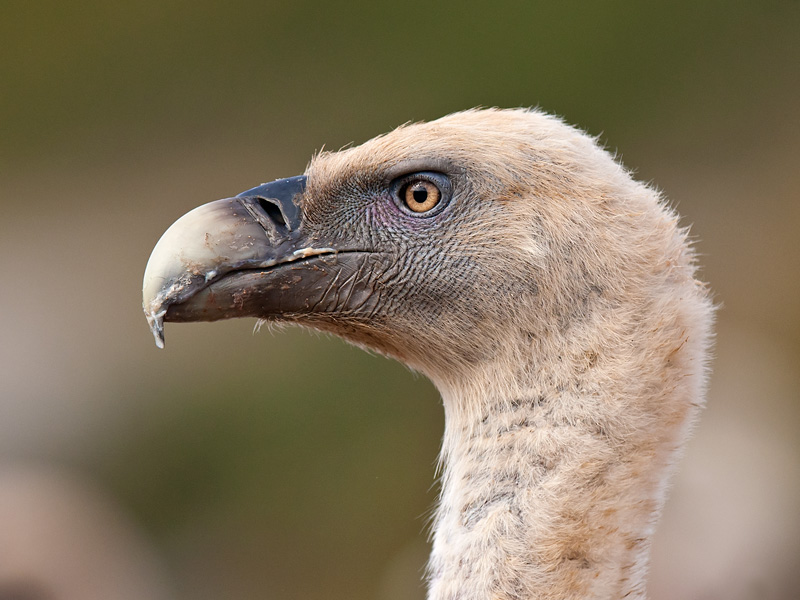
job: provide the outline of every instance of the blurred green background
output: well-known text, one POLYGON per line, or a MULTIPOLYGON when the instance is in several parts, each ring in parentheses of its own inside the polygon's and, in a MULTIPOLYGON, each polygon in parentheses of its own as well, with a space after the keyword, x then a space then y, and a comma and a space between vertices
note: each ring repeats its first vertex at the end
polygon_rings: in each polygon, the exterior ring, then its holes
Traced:
POLYGON ((708 408, 686 453, 655 540, 650 586, 651 598, 796 598, 800 592, 800 203, 800 1, 603 2, 289 3, 142 0, 138 2, 4 2, 0 27, 0 412, 0 598, 290 599, 422 599, 420 577, 427 553, 426 522, 436 495, 434 465, 443 423, 439 397, 430 383, 387 359, 369 355, 330 338, 296 330, 253 333, 253 321, 167 326, 167 350, 157 352, 140 310, 141 276, 151 249, 165 228, 188 209, 272 179, 301 173, 314 150, 358 143, 407 121, 432 119, 471 106, 539 106, 598 136, 642 179, 662 187, 694 230, 706 277, 722 305, 708 408))

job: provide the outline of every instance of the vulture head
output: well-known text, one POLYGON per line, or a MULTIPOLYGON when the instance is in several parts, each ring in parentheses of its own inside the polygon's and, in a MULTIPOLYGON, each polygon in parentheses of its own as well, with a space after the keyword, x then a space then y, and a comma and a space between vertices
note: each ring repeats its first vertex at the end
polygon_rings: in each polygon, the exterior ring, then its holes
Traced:
POLYGON ((702 399, 712 312, 705 286, 696 281, 694 255, 676 216, 653 189, 638 182, 589 136, 538 110, 491 110, 464 111, 432 122, 406 125, 357 147, 315 155, 304 175, 267 183, 235 196, 200 206, 173 223, 155 247, 144 276, 144 309, 158 345, 163 345, 163 323, 247 317, 306 325, 393 357, 430 377, 441 391, 446 412, 442 492, 434 527, 433 552, 429 568, 430 599, 642 598, 650 537, 663 501, 667 475, 702 399))

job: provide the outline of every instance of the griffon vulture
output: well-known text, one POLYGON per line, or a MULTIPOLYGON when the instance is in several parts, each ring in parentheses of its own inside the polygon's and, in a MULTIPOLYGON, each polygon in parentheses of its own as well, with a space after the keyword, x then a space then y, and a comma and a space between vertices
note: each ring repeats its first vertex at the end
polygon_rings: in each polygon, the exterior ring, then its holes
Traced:
POLYGON ((350 342, 389 355, 431 378, 441 393, 447 419, 441 454, 442 490, 435 516, 428 596, 433 600, 644 598, 649 545, 674 461, 703 400, 713 308, 705 286, 695 279, 695 256, 677 217, 654 189, 638 182, 589 136, 538 110, 490 110, 463 111, 432 122, 406 125, 357 147, 315 155, 304 175, 278 180, 192 210, 169 228, 154 249, 144 276, 144 308, 157 343, 163 346, 163 321, 197 321, 244 317, 299 324, 337 334, 350 342))

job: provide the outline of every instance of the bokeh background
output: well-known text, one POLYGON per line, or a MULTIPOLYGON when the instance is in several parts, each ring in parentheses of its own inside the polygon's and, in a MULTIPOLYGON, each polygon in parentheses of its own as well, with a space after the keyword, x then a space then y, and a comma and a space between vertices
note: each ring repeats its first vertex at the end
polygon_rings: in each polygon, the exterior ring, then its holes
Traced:
POLYGON ((420 574, 427 554, 426 520, 435 497, 434 466, 443 423, 439 398, 430 383, 391 361, 356 350, 337 340, 297 330, 254 333, 251 321, 167 326, 167 350, 156 350, 140 309, 141 276, 151 249, 163 230, 188 209, 272 179, 301 173, 314 150, 358 143, 406 121, 430 119, 471 106, 540 106, 600 137, 640 178, 662 187, 694 230, 706 277, 720 305, 716 354, 707 410, 686 453, 655 541, 649 590, 652 598, 790 599, 800 596, 800 134, 800 1, 552 2, 221 2, 173 0, 7 2, 0 24, 0 599, 411 599, 424 597, 420 574))

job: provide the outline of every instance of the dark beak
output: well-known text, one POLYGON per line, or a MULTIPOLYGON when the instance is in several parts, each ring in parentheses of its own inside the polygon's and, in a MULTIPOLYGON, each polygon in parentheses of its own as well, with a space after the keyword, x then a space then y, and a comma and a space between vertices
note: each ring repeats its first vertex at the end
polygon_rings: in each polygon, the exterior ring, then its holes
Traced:
POLYGON ((249 316, 265 318, 276 315, 289 316, 328 311, 337 308, 326 297, 333 282, 340 280, 343 270, 352 283, 347 295, 364 303, 373 290, 369 285, 357 285, 352 274, 358 272, 369 252, 331 247, 322 240, 312 239, 304 229, 300 200, 305 192, 306 176, 300 176, 274 181, 249 190, 235 197, 205 204, 184 215, 167 230, 154 248, 145 271, 143 283, 143 308, 158 347, 164 346, 163 321, 206 321, 249 316))

